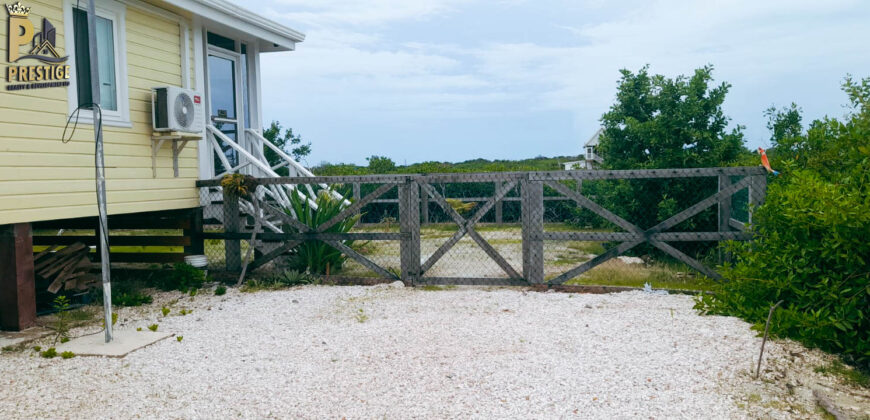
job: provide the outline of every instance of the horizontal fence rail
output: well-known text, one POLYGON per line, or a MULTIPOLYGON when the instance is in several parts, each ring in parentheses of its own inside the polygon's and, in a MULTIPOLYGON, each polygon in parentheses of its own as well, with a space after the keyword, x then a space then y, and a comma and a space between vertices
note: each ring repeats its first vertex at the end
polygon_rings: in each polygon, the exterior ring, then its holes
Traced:
MULTIPOLYGON (((750 240, 751 209, 763 202, 767 175, 762 167, 726 167, 669 169, 513 172, 269 177, 252 179, 255 191, 240 198, 221 190, 219 179, 200 181, 206 229, 199 235, 212 250, 209 259, 230 271, 281 269, 281 261, 298 257, 302 244, 322 243, 345 256, 348 262, 325 273, 341 276, 374 275, 385 280, 400 279, 408 284, 476 284, 503 285, 534 284, 560 285, 642 245, 670 257, 712 279, 721 280, 719 273, 678 244, 750 240), (312 201, 321 193, 342 201, 341 208, 314 224, 300 222, 292 205, 270 193, 275 189, 311 191, 304 199, 312 201), (614 197, 634 200, 625 190, 650 195, 672 190, 688 194, 679 201, 664 195, 639 213, 626 210, 633 203, 619 204, 614 197), (574 262, 576 250, 593 242, 604 248, 574 262), (365 221, 349 231, 336 229, 350 222, 365 221), (604 228, 581 228, 587 219, 604 228), (253 251, 249 262, 243 257, 245 249, 253 251), (678 201, 684 208, 673 208, 678 201)), ((718 251, 718 261, 727 260, 728 255, 718 251)))

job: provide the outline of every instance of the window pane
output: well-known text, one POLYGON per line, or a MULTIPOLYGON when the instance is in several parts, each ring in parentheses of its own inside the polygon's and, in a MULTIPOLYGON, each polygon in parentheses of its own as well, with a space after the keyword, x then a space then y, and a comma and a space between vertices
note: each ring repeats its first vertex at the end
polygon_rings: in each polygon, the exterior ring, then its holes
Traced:
POLYGON ((98 57, 101 105, 104 110, 110 110, 115 111, 118 109, 117 102, 117 86, 115 70, 115 59, 113 25, 112 21, 101 17, 97 17, 96 22, 96 34, 98 57))
MULTIPOLYGON (((97 70, 100 83, 101 106, 105 110, 117 111, 118 107, 117 100, 117 84, 115 62, 113 23, 111 20, 97 16, 96 23, 96 40, 98 55, 98 66, 97 70)), ((75 60, 78 101, 79 106, 92 103, 90 53, 86 9, 73 8, 73 24, 75 44, 75 60)))
POLYGON ((87 31, 87 14, 84 10, 73 8, 73 22, 75 45, 75 64, 78 100, 78 106, 92 103, 90 76, 89 45, 87 31))

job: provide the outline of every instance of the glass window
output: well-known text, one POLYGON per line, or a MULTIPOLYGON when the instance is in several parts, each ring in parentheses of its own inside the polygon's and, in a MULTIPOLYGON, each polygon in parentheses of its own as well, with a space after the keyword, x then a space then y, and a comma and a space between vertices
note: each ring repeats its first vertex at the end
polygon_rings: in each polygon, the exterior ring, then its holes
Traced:
MULTIPOLYGON (((96 32, 95 36, 98 55, 97 71, 98 75, 101 107, 105 110, 118 111, 118 90, 115 63, 115 53, 114 24, 112 20, 101 16, 96 16, 96 32)), ((87 20, 87 12, 81 9, 73 8, 73 21, 75 45, 76 82, 79 106, 93 103, 91 82, 90 47, 87 20)))
POLYGON ((222 48, 231 51, 236 51, 235 42, 234 40, 214 33, 208 32, 207 37, 208 44, 222 48))

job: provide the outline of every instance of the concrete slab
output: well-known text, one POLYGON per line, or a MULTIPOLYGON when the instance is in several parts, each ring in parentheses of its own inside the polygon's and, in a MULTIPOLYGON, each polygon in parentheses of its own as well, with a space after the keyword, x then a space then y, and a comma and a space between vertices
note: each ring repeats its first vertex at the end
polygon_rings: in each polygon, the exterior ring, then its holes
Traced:
POLYGON ((58 354, 67 351, 73 352, 77 356, 90 356, 123 357, 131 352, 175 335, 173 333, 144 331, 115 330, 112 343, 105 343, 105 336, 103 332, 74 339, 66 343, 57 346, 56 350, 58 354))
POLYGON ((9 347, 14 347, 49 335, 53 332, 48 329, 40 327, 34 327, 21 331, 0 331, 0 348, 9 347))

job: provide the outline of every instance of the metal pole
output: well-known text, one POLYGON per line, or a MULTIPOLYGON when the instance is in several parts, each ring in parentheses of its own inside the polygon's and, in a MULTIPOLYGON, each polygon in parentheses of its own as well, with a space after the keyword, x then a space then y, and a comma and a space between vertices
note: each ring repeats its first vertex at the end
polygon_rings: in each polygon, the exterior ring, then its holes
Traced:
POLYGON ((96 38, 96 27, 95 0, 89 0, 87 17, 89 52, 92 105, 94 124, 95 146, 96 187, 99 219, 99 229, 100 251, 105 323, 105 342, 109 344, 113 340, 112 325, 112 313, 109 248, 108 235, 106 193, 101 111, 100 105, 100 87, 98 54, 96 38))

